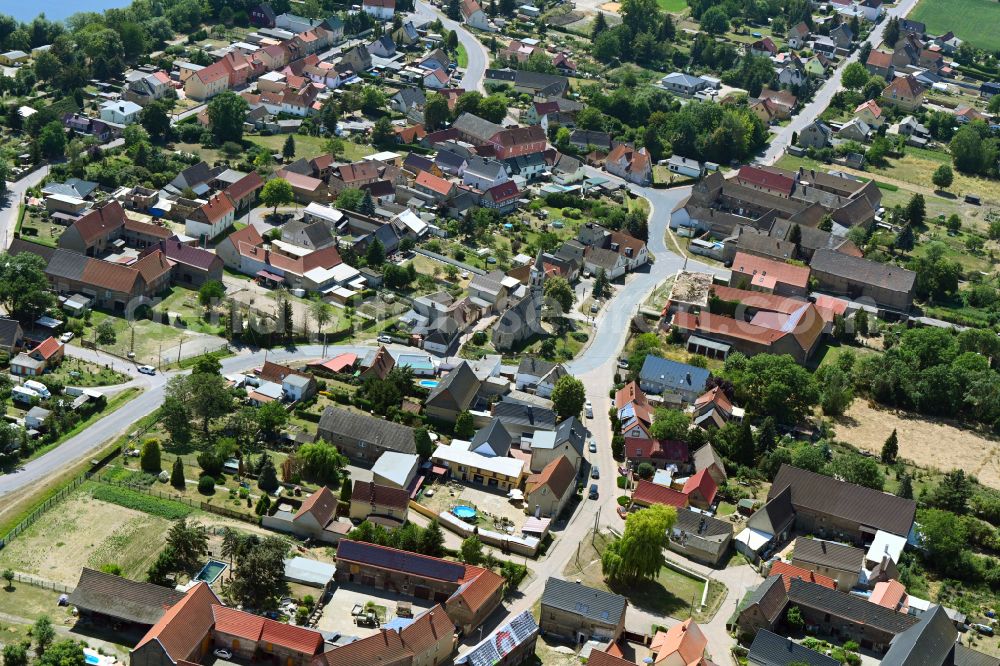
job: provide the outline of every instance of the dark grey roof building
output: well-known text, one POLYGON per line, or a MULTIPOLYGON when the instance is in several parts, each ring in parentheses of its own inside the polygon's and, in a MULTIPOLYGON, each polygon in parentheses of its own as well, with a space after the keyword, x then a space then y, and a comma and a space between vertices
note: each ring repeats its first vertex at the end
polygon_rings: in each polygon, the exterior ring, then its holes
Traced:
POLYGON ((502 400, 493 406, 493 416, 503 422, 508 431, 514 433, 531 432, 537 430, 551 430, 555 427, 556 421, 555 413, 550 409, 518 401, 505 396, 502 400))
POLYGON ((871 260, 822 248, 816 250, 810 263, 811 275, 817 278, 820 290, 846 296, 853 299, 872 299, 878 306, 906 312, 912 307, 916 273, 892 264, 876 262, 871 260))
POLYGON ((540 626, 543 632, 576 639, 582 636, 605 640, 616 639, 622 631, 628 602, 623 596, 588 587, 581 584, 551 577, 547 580, 541 600, 540 626))
POLYGON ((914 501, 842 481, 820 474, 783 464, 775 478, 768 495, 769 501, 786 489, 790 488, 792 505, 796 513, 796 526, 803 532, 809 532, 819 535, 840 535, 848 537, 857 543, 861 543, 863 534, 873 535, 876 531, 881 530, 901 536, 908 536, 914 520, 916 505, 914 501))
POLYGON ((840 666, 840 662, 828 656, 797 643, 791 639, 779 635, 767 630, 761 629, 757 634, 750 648, 748 659, 749 663, 759 666, 787 666, 792 663, 803 664, 810 666, 840 666))
POLYGON ((169 608, 184 598, 184 594, 173 589, 143 582, 137 582, 116 575, 108 574, 86 567, 82 569, 79 581, 74 590, 69 596, 68 603, 86 614, 94 614, 121 621, 141 625, 153 625, 161 618, 169 608))
POLYGON ((955 651, 958 631, 942 606, 936 604, 922 614, 918 622, 908 629, 896 635, 882 661, 883 666, 950 666, 954 664, 955 651))
POLYGON ((354 459, 374 462, 384 451, 392 451, 409 454, 416 453, 413 428, 338 407, 328 406, 320 417, 318 428, 318 436, 330 443, 337 445, 343 454, 354 459))

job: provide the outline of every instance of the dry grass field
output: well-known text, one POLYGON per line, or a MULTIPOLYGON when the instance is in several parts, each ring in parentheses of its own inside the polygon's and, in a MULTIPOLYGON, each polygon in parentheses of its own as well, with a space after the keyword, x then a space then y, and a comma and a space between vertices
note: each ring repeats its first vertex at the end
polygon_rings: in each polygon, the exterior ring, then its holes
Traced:
POLYGON ((985 437, 976 432, 958 427, 948 421, 931 419, 907 412, 872 407, 866 400, 857 399, 844 416, 835 420, 836 439, 877 454, 892 430, 896 428, 899 441, 899 455, 920 467, 946 472, 952 469, 963 469, 976 476, 986 486, 1000 489, 1000 442, 985 437))

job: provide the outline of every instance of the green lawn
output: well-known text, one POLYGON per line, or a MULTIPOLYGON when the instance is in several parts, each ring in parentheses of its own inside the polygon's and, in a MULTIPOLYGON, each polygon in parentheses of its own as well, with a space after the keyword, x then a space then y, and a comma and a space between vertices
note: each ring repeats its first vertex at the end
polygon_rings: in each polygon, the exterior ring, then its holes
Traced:
POLYGON ((996 29, 1000 22, 1000 4, 992 0, 921 0, 910 14, 909 18, 926 23, 928 34, 940 34, 951 30, 960 38, 980 48, 991 51, 1000 49, 1000 33, 996 29))
MULTIPOLYGON (((295 159, 302 158, 310 159, 326 153, 325 145, 328 140, 324 137, 315 137, 307 135, 293 134, 296 150, 295 159)), ((246 135, 245 139, 274 151, 280 153, 289 135, 280 134, 267 136, 246 135)), ((370 146, 356 144, 350 141, 344 141, 344 158, 350 161, 358 160, 375 152, 370 146)))
POLYGON ((468 55, 465 47, 459 43, 457 53, 457 66, 461 68, 466 68, 468 65, 468 55))
POLYGON ((657 3, 661 10, 673 13, 679 13, 688 7, 686 0, 657 0, 657 3))

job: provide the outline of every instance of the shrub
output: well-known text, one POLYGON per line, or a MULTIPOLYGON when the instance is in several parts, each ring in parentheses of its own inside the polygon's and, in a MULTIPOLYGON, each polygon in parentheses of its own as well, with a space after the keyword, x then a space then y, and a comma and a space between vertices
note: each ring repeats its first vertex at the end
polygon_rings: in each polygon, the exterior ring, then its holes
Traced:
POLYGON ((155 439, 147 439, 143 444, 140 456, 140 466, 143 471, 150 473, 157 473, 161 471, 161 460, 159 442, 155 439))
POLYGON ((209 475, 204 475, 199 479, 198 486, 198 490, 201 494, 208 495, 214 494, 215 490, 215 479, 209 475))
POLYGON ((630 498, 624 495, 617 498, 617 502, 619 506, 626 507, 630 504, 630 498))
POLYGON ((627 486, 627 478, 623 476, 618 476, 616 481, 618 489, 625 489, 627 486))

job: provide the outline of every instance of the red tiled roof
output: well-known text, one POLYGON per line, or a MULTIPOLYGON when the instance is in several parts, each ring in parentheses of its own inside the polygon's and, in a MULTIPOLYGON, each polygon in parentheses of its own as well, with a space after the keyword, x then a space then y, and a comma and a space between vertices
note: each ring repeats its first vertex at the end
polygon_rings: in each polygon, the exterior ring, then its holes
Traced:
POLYGON ((313 656, 319 653, 324 644, 323 636, 317 631, 287 624, 221 605, 212 605, 216 631, 256 643, 263 643, 285 648, 303 655, 313 656))
POLYGON ((162 618, 154 625, 139 642, 134 649, 138 649, 151 642, 158 642, 162 648, 173 661, 186 660, 195 650, 210 631, 214 623, 212 607, 220 603, 219 599, 205 582, 199 582, 191 588, 179 602, 166 611, 162 618))
POLYGON ((62 347, 62 343, 55 338, 51 336, 40 343, 31 353, 37 353, 42 359, 46 361, 62 347))
POLYGON ((170 272, 172 265, 161 250, 157 249, 140 258, 132 267, 141 274, 147 285, 153 285, 165 275, 170 272))
POLYGON ((477 612, 483 605, 503 587, 504 579, 493 571, 470 565, 466 565, 466 572, 463 585, 454 593, 463 599, 473 613, 477 612))
POLYGON ((256 171, 252 171, 239 180, 231 184, 225 191, 235 202, 257 190, 263 188, 264 182, 256 171))
POLYGON ((750 308, 790 314, 796 311, 806 304, 805 300, 771 294, 765 292, 753 291, 725 286, 713 286, 712 290, 715 296, 721 300, 740 303, 750 308))
POLYGON ((95 208, 74 222, 72 226, 79 233, 85 244, 89 245, 94 240, 121 227, 125 222, 126 217, 124 209, 116 200, 98 208, 95 208))
POLYGON ((234 247, 238 247, 240 243, 245 243, 255 247, 263 244, 263 238, 253 225, 249 225, 228 235, 226 239, 232 243, 234 247))
POLYGON ((634 662, 629 661, 619 656, 611 654, 608 652, 597 650, 593 650, 590 655, 587 661, 588 666, 635 666, 634 662))
POLYGON ((781 283, 803 288, 807 288, 810 273, 810 269, 805 266, 799 266, 752 255, 742 252, 737 252, 733 260, 732 267, 733 272, 755 277, 759 275, 772 278, 781 283))
POLYGON ((526 494, 531 494, 543 486, 547 486, 557 498, 562 498, 575 479, 576 471, 573 465, 566 456, 560 455, 557 459, 553 460, 546 465, 540 473, 530 475, 526 483, 526 494))
POLYGON ((319 179, 282 168, 275 173, 276 176, 287 181, 293 188, 310 192, 315 192, 323 185, 323 181, 319 179))
POLYGON ((403 644, 400 634, 392 630, 381 629, 378 633, 363 639, 344 645, 335 648, 322 654, 318 663, 328 666, 404 666, 412 663, 413 655, 403 644))
POLYGON ((683 508, 687 506, 688 502, 687 495, 679 491, 645 480, 640 480, 632 494, 632 501, 638 503, 646 504, 650 505, 655 504, 661 504, 678 508, 683 508))
POLYGON ((829 589, 835 589, 836 585, 835 581, 829 577, 779 560, 772 565, 770 571, 769 575, 781 575, 786 591, 791 587, 791 580, 797 578, 820 585, 829 589))
POLYGON ((886 88, 882 93, 885 95, 895 92, 897 97, 907 99, 914 99, 922 95, 925 89, 913 76, 908 75, 895 78, 886 88))
POLYGON ((373 505, 388 507, 406 511, 409 501, 409 493, 405 490, 377 484, 373 482, 367 482, 355 479, 351 497, 351 502, 369 503, 373 505))
POLYGON ((514 181, 507 181, 507 182, 496 185, 489 189, 486 193, 494 202, 504 202, 516 198, 519 194, 518 187, 514 181))
POLYGON ((437 642, 445 637, 452 638, 455 632, 455 625, 440 604, 423 614, 412 623, 400 631, 400 636, 405 646, 417 656, 433 648, 437 642))
POLYGON ((313 367, 318 366, 335 373, 339 373, 354 366, 358 359, 358 355, 351 353, 343 353, 331 359, 314 365, 313 367))
POLYGON ((627 384, 616 392, 615 401, 616 408, 620 409, 630 403, 635 403, 641 405, 648 404, 646 395, 641 389, 636 381, 632 381, 627 384))
POLYGON ((867 64, 874 67, 882 69, 887 69, 891 66, 892 58, 892 53, 875 50, 871 50, 867 59, 867 64))
POLYGON ((728 414, 732 412, 733 406, 731 402, 722 390, 718 387, 714 387, 697 398, 694 404, 697 409, 710 403, 714 403, 722 409, 728 414))
POLYGON ((751 166, 742 166, 737 175, 737 180, 752 185, 782 192, 787 196, 789 196, 794 187, 795 183, 794 179, 785 175, 762 169, 751 166))
POLYGON ((709 473, 707 469, 703 469, 688 479, 684 486, 683 491, 684 495, 689 495, 696 490, 700 490, 707 504, 712 504, 718 489, 716 482, 709 473))
POLYGON ((453 185, 451 182, 425 171, 421 171, 418 175, 415 181, 416 185, 424 187, 440 195, 445 196, 451 192, 453 185))
POLYGON ((331 491, 325 485, 304 500, 293 520, 298 520, 305 515, 312 514, 320 526, 325 526, 334 515, 338 501, 331 491))
POLYGON ((625 453, 628 458, 659 458, 670 460, 687 461, 689 457, 689 450, 686 442, 663 439, 653 439, 625 437, 625 453))
POLYGON ((217 194, 213 196, 204 204, 199 209, 204 217, 212 224, 222 219, 228 214, 235 210, 231 200, 224 194, 217 194))

